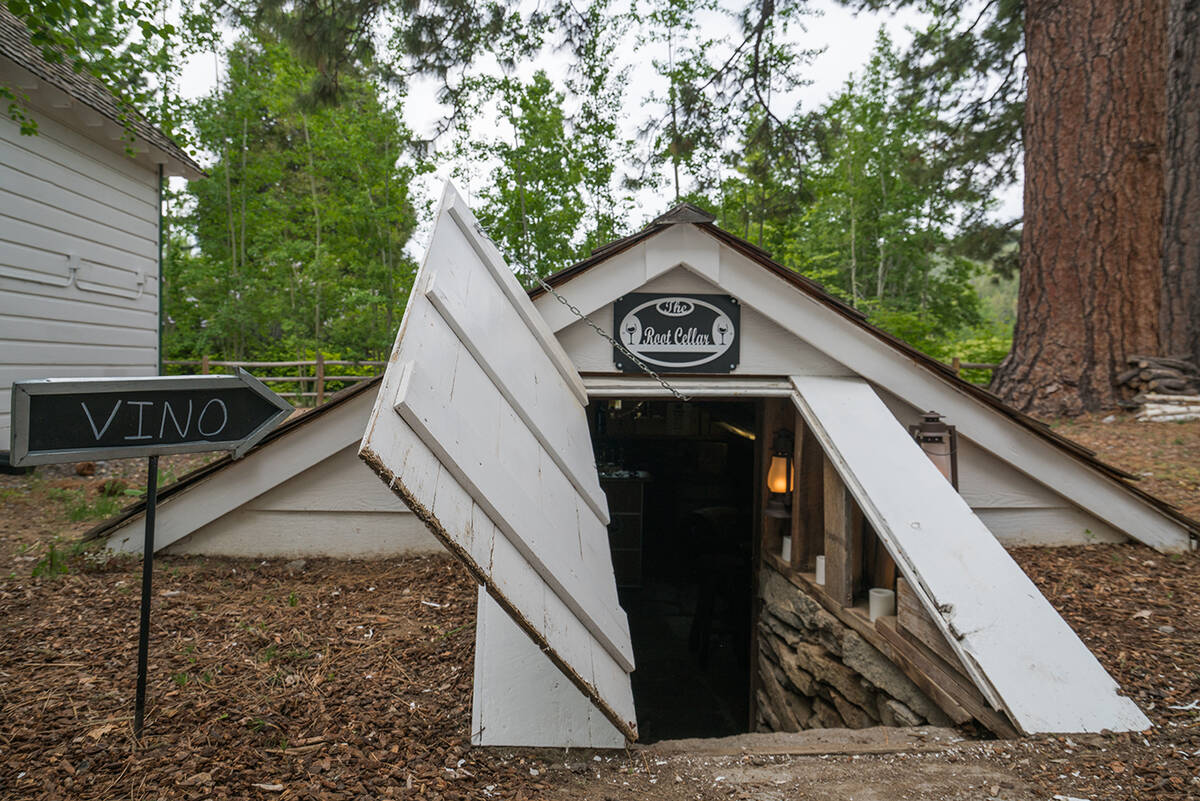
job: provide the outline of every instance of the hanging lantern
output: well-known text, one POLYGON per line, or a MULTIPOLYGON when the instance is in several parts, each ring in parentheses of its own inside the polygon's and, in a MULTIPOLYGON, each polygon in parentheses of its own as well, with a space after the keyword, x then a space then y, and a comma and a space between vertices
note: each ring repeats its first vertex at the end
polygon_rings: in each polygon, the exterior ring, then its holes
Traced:
POLYGON ((772 456, 767 475, 767 485, 769 497, 765 512, 768 517, 779 518, 790 518, 794 483, 793 455, 794 451, 794 434, 786 429, 780 429, 773 435, 772 456))
POLYGON ((942 422, 943 416, 932 410, 922 415, 922 422, 909 428, 910 433, 937 468, 951 483, 957 491, 958 485, 958 473, 957 456, 958 444, 956 427, 942 422))

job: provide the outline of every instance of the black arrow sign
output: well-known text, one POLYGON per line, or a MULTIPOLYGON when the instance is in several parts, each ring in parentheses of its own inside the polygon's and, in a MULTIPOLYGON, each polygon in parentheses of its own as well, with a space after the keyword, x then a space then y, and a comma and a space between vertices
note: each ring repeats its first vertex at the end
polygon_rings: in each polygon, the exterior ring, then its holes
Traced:
POLYGON ((102 458, 114 458, 228 450, 238 458, 291 413, 293 407, 248 373, 240 369, 237 376, 191 376, 115 379, 49 379, 22 381, 13 383, 11 464, 19 466, 102 458))
POLYGON ((150 607, 159 455, 225 450, 232 451, 235 459, 240 457, 293 411, 289 404, 241 368, 236 376, 192 376, 113 379, 45 379, 14 382, 12 396, 11 463, 15 466, 68 462, 84 459, 148 456, 144 549, 134 728, 134 736, 140 739, 144 723, 150 623, 150 607))

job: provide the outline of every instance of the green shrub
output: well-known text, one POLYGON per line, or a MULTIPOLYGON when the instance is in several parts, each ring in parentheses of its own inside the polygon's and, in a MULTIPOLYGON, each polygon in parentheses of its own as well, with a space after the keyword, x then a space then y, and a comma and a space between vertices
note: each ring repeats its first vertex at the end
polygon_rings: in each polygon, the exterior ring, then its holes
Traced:
POLYGON ((32 572, 32 577, 45 577, 54 578, 68 573, 67 556, 52 543, 49 547, 45 556, 34 565, 32 572))

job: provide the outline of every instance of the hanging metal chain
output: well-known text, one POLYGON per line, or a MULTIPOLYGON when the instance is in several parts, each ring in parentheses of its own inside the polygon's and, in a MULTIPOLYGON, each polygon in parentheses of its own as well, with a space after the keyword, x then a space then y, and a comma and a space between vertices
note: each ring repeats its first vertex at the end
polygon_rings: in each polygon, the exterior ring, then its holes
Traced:
MULTIPOLYGON (((577 317, 584 322, 600 336, 606 340, 615 348, 627 356, 642 371, 656 380, 660 385, 677 399, 684 402, 690 401, 691 397, 685 394, 673 386, 641 359, 630 351, 623 343, 616 339, 595 323, 576 306, 569 301, 540 276, 535 276, 540 286, 577 317)), ((496 244, 477 221, 475 230, 495 246, 496 244)))
POLYGON ((598 334, 630 359, 641 370, 658 381, 661 386, 672 394, 676 399, 686 402, 691 400, 690 396, 686 395, 676 388, 631 351, 622 343, 609 334, 583 313, 579 308, 572 304, 541 277, 537 277, 540 286, 552 295, 569 310, 598 334))

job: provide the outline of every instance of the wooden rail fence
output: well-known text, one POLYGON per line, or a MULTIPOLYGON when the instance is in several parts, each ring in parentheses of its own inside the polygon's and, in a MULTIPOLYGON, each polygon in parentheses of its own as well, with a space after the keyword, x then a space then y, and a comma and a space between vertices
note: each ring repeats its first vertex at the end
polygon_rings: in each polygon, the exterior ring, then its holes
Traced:
POLYGON ((963 362, 958 357, 954 357, 950 365, 956 375, 960 375, 962 370, 982 370, 995 371, 1000 365, 997 363, 985 363, 963 362))
POLYGON ((240 367, 254 374, 263 383, 289 383, 298 385, 294 391, 276 390, 279 395, 300 400, 300 405, 306 405, 310 399, 318 406, 325 401, 329 384, 340 384, 348 386, 373 378, 380 373, 385 365, 386 361, 359 361, 326 359, 319 354, 315 360, 279 361, 223 361, 213 360, 206 355, 197 360, 163 360, 163 366, 198 367, 201 375, 216 371, 222 372, 240 367), (326 367, 359 367, 358 374, 348 375, 328 373, 326 367), (295 367, 296 373, 292 374, 260 375, 261 370, 295 367))

